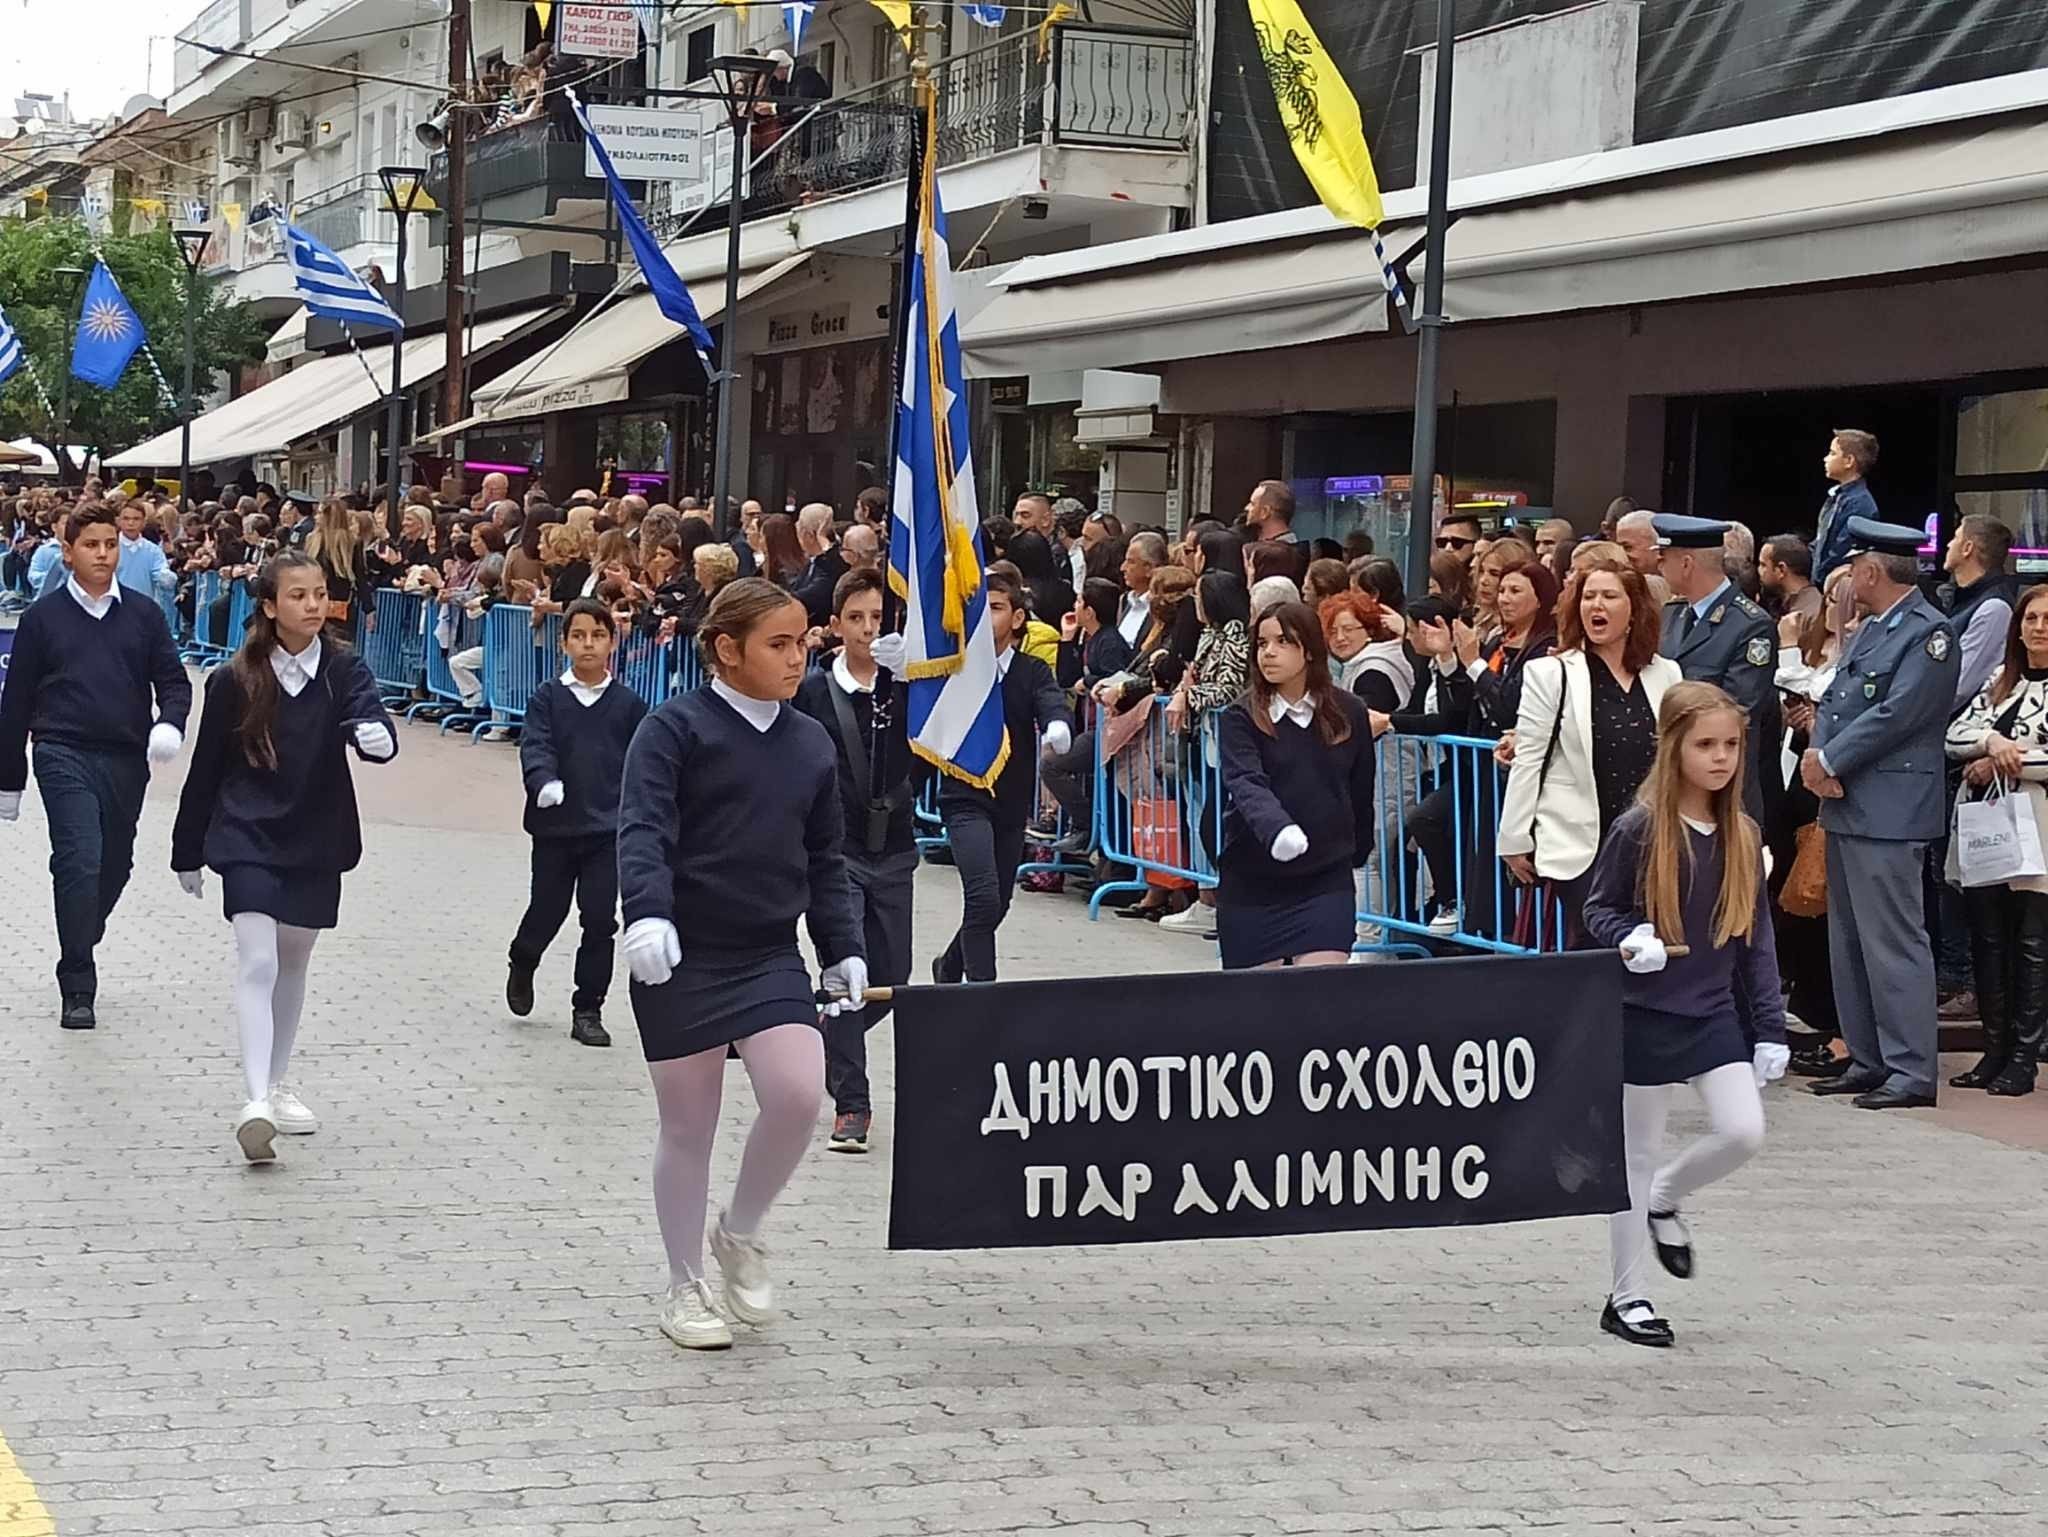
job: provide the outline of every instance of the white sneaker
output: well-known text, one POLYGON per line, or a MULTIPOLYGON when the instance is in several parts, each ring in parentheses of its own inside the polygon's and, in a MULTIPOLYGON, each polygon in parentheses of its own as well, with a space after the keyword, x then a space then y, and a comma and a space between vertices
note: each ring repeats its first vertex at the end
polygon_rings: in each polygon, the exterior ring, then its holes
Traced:
POLYGON ((1216 911, 1197 902, 1191 904, 1181 911, 1158 920, 1157 927, 1164 931, 1187 934, 1204 935, 1214 927, 1216 911))
POLYGON ((702 1279, 670 1287, 658 1319, 663 1333, 682 1348, 706 1350, 730 1348, 734 1342, 731 1328, 715 1306, 708 1286, 702 1279))
POLYGON ((272 1161, 275 1156, 273 1144, 277 1129, 269 1103, 262 1101, 253 1101, 244 1106, 235 1128, 236 1138, 247 1160, 252 1163, 272 1161))
POLYGON ((1455 911, 1447 910, 1439 913, 1430 919, 1427 927, 1432 935, 1445 936, 1453 936, 1459 931, 1460 917, 1455 911))
POLYGON ((293 1135, 310 1135, 319 1129, 319 1121, 287 1084, 281 1082, 271 1087, 268 1100, 273 1124, 278 1132, 293 1135))
POLYGON ((767 1266, 767 1248, 757 1236, 733 1234, 726 1226, 725 1214, 722 1210, 710 1238, 710 1249, 722 1272, 726 1304, 736 1318, 758 1326, 776 1320, 773 1285, 767 1266))

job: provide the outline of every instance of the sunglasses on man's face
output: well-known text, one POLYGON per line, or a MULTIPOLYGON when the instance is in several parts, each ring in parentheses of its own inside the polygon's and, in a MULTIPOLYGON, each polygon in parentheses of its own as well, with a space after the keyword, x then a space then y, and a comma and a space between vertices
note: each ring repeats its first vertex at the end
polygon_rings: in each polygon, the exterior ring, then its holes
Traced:
POLYGON ((1473 546, 1478 542, 1477 538, 1445 535, 1437 538, 1436 547, 1441 550, 1460 550, 1473 546))

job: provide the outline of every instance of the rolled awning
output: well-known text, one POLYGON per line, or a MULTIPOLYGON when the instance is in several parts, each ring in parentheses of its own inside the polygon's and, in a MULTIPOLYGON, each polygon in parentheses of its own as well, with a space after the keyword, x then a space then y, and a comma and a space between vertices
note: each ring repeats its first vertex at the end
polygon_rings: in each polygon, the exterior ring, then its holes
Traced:
MULTIPOLYGON (((191 426, 191 462, 195 465, 223 463, 267 453, 282 453, 293 443, 338 424, 384 401, 390 385, 390 353, 384 346, 358 353, 353 350, 319 358, 193 419, 191 426)), ((468 356, 477 357, 560 313, 552 306, 513 313, 476 323, 468 356)), ((405 341, 400 371, 406 388, 424 384, 443 372, 447 347, 443 334, 429 334, 405 341)), ((177 465, 181 459, 180 431, 175 428, 107 459, 109 468, 150 468, 177 465)))

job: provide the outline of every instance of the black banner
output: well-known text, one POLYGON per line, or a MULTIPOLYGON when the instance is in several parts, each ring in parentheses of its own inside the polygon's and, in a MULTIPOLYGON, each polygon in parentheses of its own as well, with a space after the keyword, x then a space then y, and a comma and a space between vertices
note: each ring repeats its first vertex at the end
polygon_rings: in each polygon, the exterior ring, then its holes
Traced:
POLYGON ((1620 962, 1607 953, 905 989, 896 996, 896 1128, 889 1243, 892 1249, 945 1249, 1132 1242, 1491 1223, 1613 1212, 1628 1205, 1621 1133, 1620 962))

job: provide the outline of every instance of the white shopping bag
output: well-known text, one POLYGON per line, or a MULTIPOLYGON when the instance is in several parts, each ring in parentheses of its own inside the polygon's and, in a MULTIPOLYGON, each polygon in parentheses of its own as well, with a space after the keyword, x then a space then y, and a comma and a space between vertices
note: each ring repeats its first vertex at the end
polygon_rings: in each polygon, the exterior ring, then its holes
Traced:
POLYGON ((2018 879, 2048 875, 2031 797, 2000 779, 1986 798, 1973 801, 1957 799, 1953 842, 1960 884, 1966 888, 2002 884, 2018 879))

